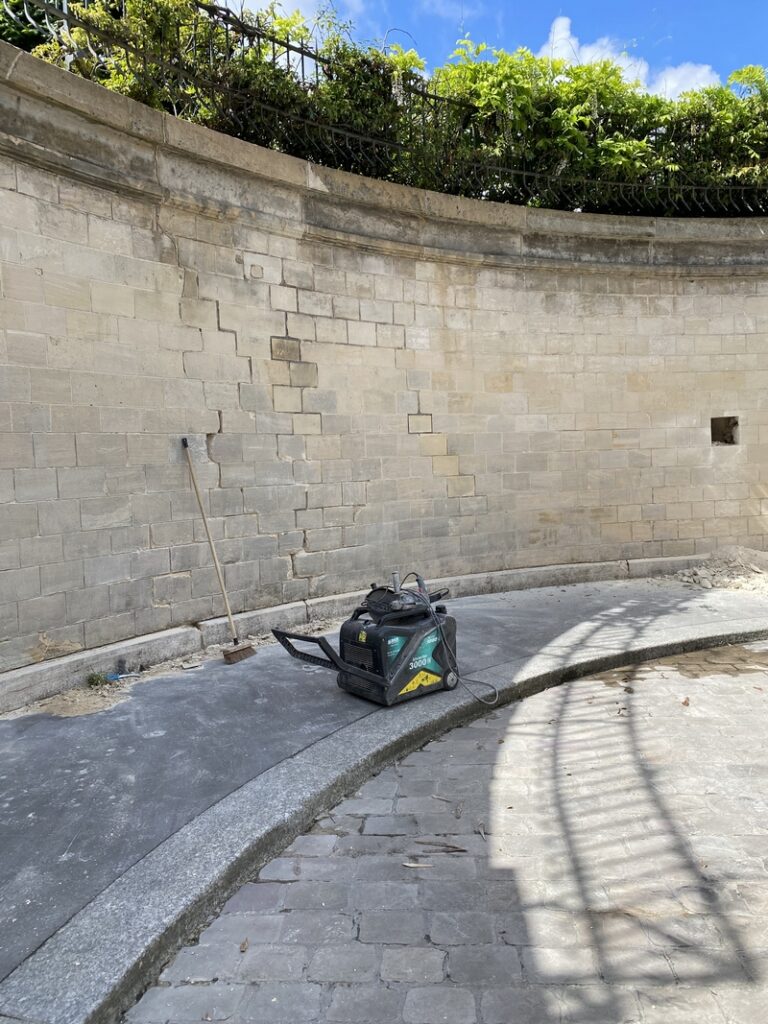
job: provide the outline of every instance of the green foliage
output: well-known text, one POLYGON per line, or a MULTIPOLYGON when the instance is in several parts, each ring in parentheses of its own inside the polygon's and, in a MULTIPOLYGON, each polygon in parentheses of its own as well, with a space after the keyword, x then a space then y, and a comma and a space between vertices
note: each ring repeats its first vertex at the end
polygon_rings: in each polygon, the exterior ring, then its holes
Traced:
MULTIPOLYGON (((277 3, 243 17, 255 35, 214 20, 193 0, 95 0, 70 3, 71 12, 87 26, 64 31, 36 48, 35 54, 141 102, 239 137, 321 163, 447 192, 538 205, 626 211, 628 185, 639 198, 633 213, 670 210, 683 189, 693 185, 768 187, 768 72, 758 65, 735 71, 726 84, 690 92, 673 101, 646 93, 609 60, 580 66, 538 57, 525 48, 511 53, 462 39, 448 62, 424 79, 424 62, 414 50, 396 46, 364 46, 351 40, 350 26, 327 7, 310 23, 299 11, 285 12, 277 3)), ((0 20, 0 36, 16 41, 5 21, 0 20)))
POLYGON ((2 4, 0 4, 0 38, 24 50, 30 51, 45 41, 45 34, 39 31, 27 23, 23 12, 24 0, 9 0, 8 5, 15 17, 5 11, 2 4))

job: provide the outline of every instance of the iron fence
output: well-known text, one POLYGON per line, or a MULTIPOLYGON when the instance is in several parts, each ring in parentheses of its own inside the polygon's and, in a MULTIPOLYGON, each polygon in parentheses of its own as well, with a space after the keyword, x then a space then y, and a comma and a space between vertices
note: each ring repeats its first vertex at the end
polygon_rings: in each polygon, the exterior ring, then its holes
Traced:
POLYGON ((576 176, 561 167, 542 168, 517 157, 513 143, 490 155, 477 108, 467 103, 433 93, 419 75, 394 75, 384 62, 350 47, 345 62, 314 50, 307 42, 278 37, 255 18, 242 17, 219 3, 194 0, 194 15, 186 21, 165 17, 159 6, 157 18, 142 30, 126 30, 124 0, 97 7, 91 0, 0 0, 3 10, 20 25, 38 31, 41 37, 58 43, 65 66, 98 82, 120 68, 133 80, 129 94, 153 106, 254 143, 332 167, 446 193, 521 205, 626 215, 711 217, 768 216, 768 186, 698 183, 679 174, 651 174, 645 178, 623 181, 576 176))

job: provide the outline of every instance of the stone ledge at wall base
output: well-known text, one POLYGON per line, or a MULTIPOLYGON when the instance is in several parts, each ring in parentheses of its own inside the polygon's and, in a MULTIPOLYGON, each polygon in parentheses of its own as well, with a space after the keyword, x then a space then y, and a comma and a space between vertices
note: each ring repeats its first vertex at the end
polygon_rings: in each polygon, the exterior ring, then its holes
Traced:
POLYGON ((135 672, 170 659, 183 656, 201 650, 200 631, 194 626, 184 626, 132 638, 90 650, 86 650, 0 674, 0 713, 14 710, 32 702, 50 697, 83 684, 90 673, 107 673, 117 671, 119 662, 122 671, 135 672))
MULTIPOLYGON (((12 711, 31 703, 82 685, 89 673, 116 671, 120 661, 128 672, 144 669, 172 659, 193 654, 210 644, 226 643, 230 638, 227 618, 220 617, 190 625, 150 634, 73 654, 0 674, 0 713, 12 711)), ((701 562, 706 556, 698 555, 544 566, 506 570, 427 580, 434 589, 448 587, 453 598, 578 583, 645 578, 673 573, 701 562)), ((266 634, 274 627, 293 628, 346 617, 365 595, 366 590, 313 599, 237 614, 234 618, 240 638, 266 634)))

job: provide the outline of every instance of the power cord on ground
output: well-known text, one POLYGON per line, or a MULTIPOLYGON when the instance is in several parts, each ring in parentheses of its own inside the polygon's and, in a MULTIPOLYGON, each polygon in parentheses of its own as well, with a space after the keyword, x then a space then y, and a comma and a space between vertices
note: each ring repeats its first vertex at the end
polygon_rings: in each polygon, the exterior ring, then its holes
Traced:
MULTIPOLYGON (((500 697, 498 689, 495 685, 489 682, 471 677, 462 675, 455 655, 445 636, 441 622, 433 607, 428 594, 417 589, 408 591, 425 605, 434 624, 438 630, 448 661, 450 670, 456 675, 457 681, 476 701, 488 707, 494 707, 498 704, 500 697), (485 699, 473 690, 468 684, 469 682, 485 687, 493 692, 492 699, 485 699)), ((418 587, 420 578, 415 571, 411 571, 402 580, 403 586, 411 576, 415 579, 418 587)))

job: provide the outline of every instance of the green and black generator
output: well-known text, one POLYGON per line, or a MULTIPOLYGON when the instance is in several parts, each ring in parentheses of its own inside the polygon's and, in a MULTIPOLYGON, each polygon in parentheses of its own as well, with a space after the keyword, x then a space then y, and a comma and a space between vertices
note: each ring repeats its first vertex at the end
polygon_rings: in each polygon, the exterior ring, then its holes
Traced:
POLYGON ((338 654, 325 638, 293 633, 277 629, 273 630, 275 637, 292 656, 314 665, 336 670, 338 686, 350 693, 387 706, 440 690, 453 690, 458 682, 456 654, 456 623, 443 604, 434 604, 449 595, 447 589, 430 594, 420 576, 414 589, 401 587, 398 574, 393 572, 391 587, 380 587, 374 584, 364 600, 341 627, 338 654), (314 645, 320 648, 325 657, 294 647, 296 641, 314 645))

